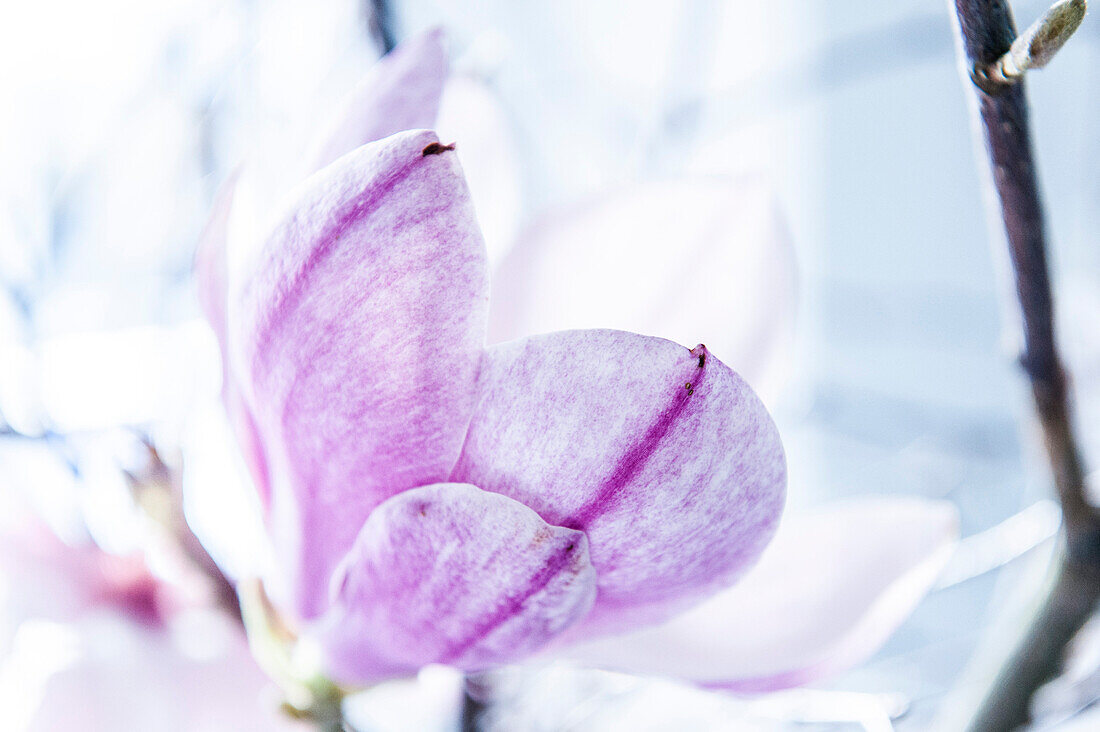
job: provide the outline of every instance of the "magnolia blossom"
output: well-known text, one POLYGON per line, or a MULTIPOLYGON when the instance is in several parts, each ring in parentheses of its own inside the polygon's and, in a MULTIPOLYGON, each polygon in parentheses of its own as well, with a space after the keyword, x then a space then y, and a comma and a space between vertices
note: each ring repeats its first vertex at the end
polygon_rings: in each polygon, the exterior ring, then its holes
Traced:
POLYGON ((786 469, 777 430, 748 385, 701 346, 689 349, 661 339, 608 330, 555 333, 485 348, 489 280, 487 258, 457 157, 429 131, 408 131, 356 148, 307 179, 290 211, 269 235, 256 270, 238 296, 217 276, 224 238, 212 224, 204 253, 204 301, 225 350, 227 399, 268 513, 268 522, 282 572, 269 583, 281 612, 325 650, 325 671, 341 683, 363 683, 409 673, 433 661, 473 670, 516 660, 556 642, 642 626, 664 618, 732 583, 757 558, 774 531, 783 502, 786 469))
POLYGON ((311 628, 328 653, 327 671, 343 682, 370 682, 438 661, 473 670, 518 659, 568 632, 576 638, 653 622, 729 584, 755 560, 773 533, 783 501, 786 470, 777 430, 748 385, 701 346, 691 350, 660 339, 616 331, 568 331, 484 348, 488 287, 486 256, 456 157, 429 132, 411 131, 356 149, 308 180, 299 201, 267 241, 265 256, 224 328, 229 372, 243 398, 229 402, 251 416, 243 420, 275 544, 286 573, 282 609, 311 628))
MULTIPOLYGON (((484 346, 489 304, 486 256, 455 150, 429 132, 404 129, 432 124, 446 71, 438 33, 420 37, 383 60, 318 147, 311 174, 266 236, 263 250, 243 277, 229 268, 234 182, 219 196, 197 260, 201 299, 223 349, 225 403, 257 490, 279 567, 264 579, 284 622, 322 648, 324 672, 342 683, 366 683, 405 674, 434 661, 473 671, 547 653, 621 670, 671 674, 744 691, 794 685, 849 666, 873 651, 925 593, 948 555, 957 528, 949 506, 916 500, 857 501, 815 518, 791 521, 738 595, 736 581, 759 557, 775 530, 785 493, 785 463, 775 426, 747 384, 702 345, 690 350, 663 339, 607 330, 551 332, 484 346)), ((750 246, 735 273, 781 286, 760 286, 731 316, 751 312, 777 327, 751 325, 743 338, 719 332, 731 356, 763 372, 791 311, 789 254, 770 205, 759 214, 744 201, 732 208, 747 222, 739 239, 714 215, 681 242, 683 272, 705 267, 700 241, 725 258, 730 247, 750 246), (778 261, 760 247, 779 246, 778 261)), ((578 246, 553 246, 562 236, 521 239, 494 288, 493 341, 545 330, 530 302, 551 302, 555 292, 538 273, 567 274, 578 246)), ((671 214, 692 222, 701 209, 728 209, 738 188, 701 180, 671 214)), ((673 312, 690 313, 691 293, 716 287, 688 276, 683 297, 668 293, 673 312)), ((658 272, 669 263, 638 250, 640 272, 658 272)), ((674 316, 658 329, 667 336, 678 330, 674 316)), ((646 191, 650 211, 662 198, 646 191)), ((581 287, 570 299, 590 302, 581 287)))

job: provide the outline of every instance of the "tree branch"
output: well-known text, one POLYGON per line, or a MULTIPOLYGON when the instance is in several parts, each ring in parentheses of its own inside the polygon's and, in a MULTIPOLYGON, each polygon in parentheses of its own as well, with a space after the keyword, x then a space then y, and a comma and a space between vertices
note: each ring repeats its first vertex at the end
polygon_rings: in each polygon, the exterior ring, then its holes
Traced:
MULTIPOLYGON (((1066 546, 1058 578, 1019 647, 999 676, 971 725, 972 730, 1010 730, 1027 722, 1029 702, 1036 689, 1059 670, 1065 646, 1091 613, 1100 593, 1100 520, 1086 499, 1084 470, 1073 429, 1066 376, 1056 345, 1044 217, 1032 149, 1024 85, 1018 75, 991 85, 988 69, 1002 68, 1017 36, 1010 9, 1004 0, 954 0, 954 5, 972 93, 976 99, 1015 281, 1023 343, 1019 362, 1030 380, 1033 398, 1063 516, 1066 546)), ((1042 21, 1028 31, 1032 37, 1057 38, 1059 49, 1067 36, 1041 27, 1042 21)), ((1043 18, 1055 17, 1059 5, 1084 14, 1084 0, 1065 0, 1043 18)), ((1044 65, 1053 53, 1049 43, 1035 50, 1044 65)))
POLYGON ((369 32, 383 56, 389 54, 397 45, 394 27, 395 23, 392 5, 389 0, 365 0, 363 10, 366 17, 369 32))

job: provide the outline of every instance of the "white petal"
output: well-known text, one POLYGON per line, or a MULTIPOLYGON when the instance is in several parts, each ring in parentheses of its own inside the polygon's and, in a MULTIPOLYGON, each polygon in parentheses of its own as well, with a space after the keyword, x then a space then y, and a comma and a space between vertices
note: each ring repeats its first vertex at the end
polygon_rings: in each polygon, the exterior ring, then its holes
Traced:
POLYGON ((789 340, 795 307, 795 263, 787 232, 771 194, 761 184, 718 177, 699 177, 644 185, 547 216, 523 235, 496 272, 491 303, 489 341, 496 342, 547 331, 580 328, 613 328, 660 336, 681 343, 705 343, 710 351, 744 377, 758 392, 779 379, 776 371, 789 340))
POLYGON ((847 669, 872 655, 907 617, 934 582, 954 548, 958 531, 956 510, 950 503, 910 497, 867 497, 838 503, 816 514, 787 517, 757 566, 737 585, 663 625, 638 632, 579 645, 561 652, 565 657, 585 664, 644 674, 675 676, 707 685, 748 693, 769 691, 799 685, 847 669))
POLYGON ((441 140, 456 143, 456 150, 469 184, 474 205, 488 250, 491 266, 501 260, 517 234, 523 199, 518 149, 511 120, 494 93, 485 83, 472 76, 453 75, 445 85, 436 127, 441 140))

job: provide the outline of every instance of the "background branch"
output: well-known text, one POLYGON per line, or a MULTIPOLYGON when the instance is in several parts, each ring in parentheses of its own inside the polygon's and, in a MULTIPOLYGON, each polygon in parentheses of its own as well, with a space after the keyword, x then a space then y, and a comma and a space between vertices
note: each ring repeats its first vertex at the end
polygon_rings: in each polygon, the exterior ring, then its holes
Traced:
POLYGON ((368 26, 368 30, 372 38, 378 47, 381 55, 385 55, 391 52, 396 46, 395 20, 390 0, 365 0, 363 10, 368 26))
MULTIPOLYGON (((1002 0, 955 0, 954 4, 970 89, 976 100, 1015 281, 1023 345, 1019 361, 1030 381, 1033 398, 1063 516, 1066 546, 1054 584, 1022 642, 1003 669, 971 724, 971 730, 1010 730, 1028 722, 1030 699, 1038 687, 1058 672, 1067 643, 1089 617, 1100 594, 1100 519, 1085 497, 1085 474, 1073 429, 1066 376, 1056 346, 1052 296, 1049 273, 1044 218, 1032 149, 1024 84, 1020 78, 993 85, 981 83, 987 69, 995 67, 1010 50, 1017 35, 1009 6, 1002 0)), ((1070 3, 1084 12, 1084 1, 1074 0, 1070 3)))

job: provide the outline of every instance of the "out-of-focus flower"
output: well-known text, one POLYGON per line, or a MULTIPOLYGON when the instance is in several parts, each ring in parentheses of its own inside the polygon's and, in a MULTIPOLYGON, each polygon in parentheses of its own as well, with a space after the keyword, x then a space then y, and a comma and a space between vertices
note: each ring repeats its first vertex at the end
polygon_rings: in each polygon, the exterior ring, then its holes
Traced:
MULTIPOLYGON (((757 456, 738 463, 736 407, 716 415, 702 402, 698 374, 710 368, 743 394, 744 385, 701 347, 679 366, 683 352, 662 341, 611 331, 558 333, 481 349, 486 302, 484 263, 461 180, 448 148, 423 132, 401 134, 346 154, 310 179, 288 219, 278 226, 240 305, 224 254, 233 188, 219 199, 198 262, 204 305, 226 353, 226 399, 288 575, 267 584, 300 631, 326 644, 336 679, 367 680, 404 673, 433 660, 477 670, 541 650, 595 665, 679 677, 746 692, 791 686, 849 667, 874 651, 928 590, 954 544, 957 519, 948 504, 910 499, 857 501, 813 517, 795 517, 747 581, 689 610, 749 565, 778 509, 782 468, 768 419, 751 399, 757 456), (725 490, 700 492, 689 484, 716 469, 733 474, 762 458, 774 490, 761 490, 755 507, 725 490), (679 404, 701 406, 690 441, 678 441, 684 418, 664 419, 679 404), (535 576, 542 591, 511 600, 535 576), (659 350, 666 366, 642 376, 659 350), (682 389, 670 403, 667 384, 682 389)), ((714 327, 728 357, 762 378, 773 372, 793 311, 793 263, 782 226, 767 195, 744 183, 699 179, 627 191, 531 230, 501 267, 489 317, 491 342, 546 330, 607 324, 682 338, 699 320, 714 327), (621 265, 666 300, 650 312, 598 295, 600 274, 621 265), (663 254, 647 243, 661 231, 676 239, 663 254)), ((355 96, 347 116, 322 161, 396 130, 387 121, 430 120, 439 102, 421 91, 441 87, 435 35, 384 60, 394 80, 376 74, 355 96)))
POLYGON ((22 500, 22 493, 46 488, 65 471, 50 469, 49 449, 39 443, 6 444, 0 455, 4 484, 0 497, 0 656, 0 701, 5 711, 5 730, 93 730, 148 729, 184 732, 199 730, 298 730, 278 712, 277 698, 263 691, 270 684, 251 657, 241 630, 229 617, 198 604, 189 589, 166 582, 152 572, 141 555, 113 556, 86 539, 69 544, 60 540, 22 500))
MULTIPOLYGON (((412 130, 350 151, 308 179, 289 213, 268 237, 258 267, 239 295, 224 275, 225 206, 219 206, 199 259, 204 305, 224 347, 227 401, 267 511, 268 526, 280 561, 280 577, 267 577, 269 590, 290 623, 325 649, 325 671, 338 681, 362 683, 403 674, 437 661, 471 671, 517 660, 563 637, 585 638, 657 622, 731 584, 753 563, 774 532, 784 495, 785 465, 776 428, 748 385, 701 346, 690 350, 661 339, 617 331, 569 331, 484 348, 489 286, 486 255, 457 159, 431 132, 412 130)), ((381 119, 406 120, 395 110, 408 100, 387 98, 376 106, 381 119)))

